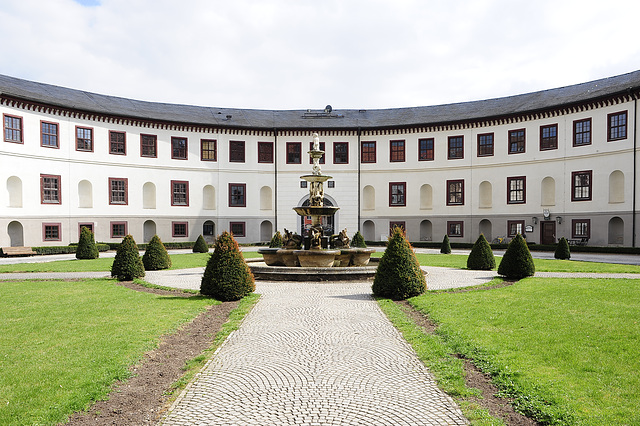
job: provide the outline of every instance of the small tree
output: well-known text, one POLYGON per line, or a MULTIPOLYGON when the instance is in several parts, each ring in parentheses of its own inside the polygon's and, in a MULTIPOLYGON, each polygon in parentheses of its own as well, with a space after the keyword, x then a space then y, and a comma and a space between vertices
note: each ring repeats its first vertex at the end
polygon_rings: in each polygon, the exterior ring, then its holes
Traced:
POLYGON ((204 295, 210 296, 222 301, 229 301, 238 300, 254 291, 255 287, 254 277, 244 259, 237 243, 233 237, 229 232, 225 231, 217 240, 214 247, 214 251, 209 258, 204 274, 202 278, 200 291, 204 295))
POLYGON ((208 253, 209 251, 209 247, 204 238, 202 235, 199 235, 194 245, 193 249, 192 249, 194 253, 208 253))
POLYGON ((95 259, 99 257, 99 252, 97 246, 95 242, 94 233, 88 228, 83 226, 80 233, 79 241, 76 252, 76 259, 95 259))
POLYGON ((137 245, 135 241, 131 235, 126 235, 117 250, 111 269, 111 276, 116 277, 120 281, 130 281, 135 278, 144 277, 145 273, 144 267, 140 257, 137 245))
POLYGON ((282 248, 283 244, 282 234, 278 231, 276 231, 271 240, 269 246, 269 248, 282 248))
POLYGON ((362 235, 359 231, 356 231, 356 232, 353 237, 351 242, 351 246, 355 248, 366 248, 367 246, 364 239, 362 235))
POLYGON ((561 259, 566 260, 570 259, 571 255, 570 254, 570 248, 568 242, 565 237, 562 237, 559 242, 557 246, 555 251, 554 256, 557 259, 561 259))
POLYGON ((451 250, 450 242, 448 236, 449 235, 445 235, 443 240, 442 243, 440 251, 443 254, 451 254, 452 251, 451 250))
POLYGON ((377 269, 372 287, 373 293, 377 296, 389 298, 396 300, 403 300, 426 292, 426 281, 412 247, 406 238, 402 229, 396 226, 393 230, 388 242, 387 247, 380 261, 377 269))
POLYGON ((168 269, 171 265, 171 259, 166 249, 158 235, 154 235, 148 244, 144 254, 142 257, 142 262, 144 266, 145 270, 157 270, 168 269))
POLYGON ((491 247, 483 234, 480 234, 473 247, 467 259, 467 268, 473 270, 493 270, 496 266, 496 262, 491 247))
POLYGON ((498 270, 498 274, 502 275, 509 279, 519 279, 534 275, 535 271, 535 268, 532 257, 525 240, 520 234, 517 234, 515 238, 510 242, 506 251, 500 263, 498 270))

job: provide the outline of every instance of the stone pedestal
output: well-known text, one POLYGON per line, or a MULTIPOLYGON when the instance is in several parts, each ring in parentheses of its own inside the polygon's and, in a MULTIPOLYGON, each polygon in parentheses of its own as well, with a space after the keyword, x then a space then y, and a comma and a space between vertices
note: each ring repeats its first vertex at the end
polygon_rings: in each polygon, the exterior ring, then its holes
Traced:
POLYGON ((300 266, 305 267, 329 267, 333 266, 336 256, 340 254, 340 250, 315 250, 299 250, 293 251, 299 260, 300 266))

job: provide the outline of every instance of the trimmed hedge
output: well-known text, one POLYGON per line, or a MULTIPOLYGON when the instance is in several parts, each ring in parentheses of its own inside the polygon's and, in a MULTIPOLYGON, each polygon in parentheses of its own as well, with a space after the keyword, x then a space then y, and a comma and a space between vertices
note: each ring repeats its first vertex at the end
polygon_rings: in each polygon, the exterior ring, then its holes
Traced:
MULTIPOLYGON (((68 246, 52 246, 36 247, 32 247, 32 250, 36 252, 39 255, 71 254, 76 253, 78 245, 76 244, 68 246)), ((97 243, 96 246, 99 252, 105 252, 110 250, 111 248, 109 244, 101 243, 97 243)))
POLYGON ((282 248, 283 244, 282 234, 278 231, 276 231, 269 243, 269 248, 282 248))
POLYGON ((467 259, 467 268, 473 270, 492 270, 496 265, 494 254, 491 248, 483 234, 480 234, 467 259))
POLYGON ((99 252, 95 242, 94 233, 88 228, 83 226, 80 233, 79 241, 76 252, 76 259, 95 259, 99 257, 99 252))
POLYGON ((166 249, 158 235, 154 235, 148 245, 142 258, 142 262, 144 266, 145 270, 157 270, 168 269, 172 265, 171 259, 166 249))
POLYGON ((418 262, 412 247, 407 240, 402 229, 398 227, 393 229, 386 249, 382 257, 379 262, 372 287, 372 291, 376 296, 388 298, 395 300, 403 300, 426 292, 426 280, 418 262))
POLYGON ((503 257, 498 268, 498 274, 502 275, 509 279, 521 279, 535 274, 535 268, 532 256, 524 239, 520 234, 517 234, 509 244, 508 248, 503 257))
POLYGON ((367 245, 362 235, 359 231, 356 231, 351 241, 351 247, 358 248, 367 248, 367 245))
POLYGON ((130 281, 136 278, 145 277, 145 272, 144 267, 140 257, 138 248, 131 234, 124 237, 124 238, 118 249, 111 268, 111 276, 116 278, 120 281, 130 281))
POLYGON ((200 292, 204 295, 213 297, 221 301, 231 301, 238 300, 255 291, 255 283, 253 274, 246 263, 240 250, 237 242, 229 232, 224 231, 217 240, 215 245, 214 250, 209 259, 202 278, 200 292))
POLYGON ((193 247, 192 251, 195 253, 208 253, 209 251, 209 247, 204 238, 202 235, 199 235, 193 247))
POLYGON ((556 248, 554 255, 555 259, 561 259, 566 260, 570 259, 571 255, 570 254, 570 250, 568 242, 565 237, 562 237, 559 242, 556 248))
POLYGON ((445 254, 451 254, 452 250, 451 249, 451 245, 449 240, 448 235, 445 235, 442 242, 440 249, 440 253, 445 254))

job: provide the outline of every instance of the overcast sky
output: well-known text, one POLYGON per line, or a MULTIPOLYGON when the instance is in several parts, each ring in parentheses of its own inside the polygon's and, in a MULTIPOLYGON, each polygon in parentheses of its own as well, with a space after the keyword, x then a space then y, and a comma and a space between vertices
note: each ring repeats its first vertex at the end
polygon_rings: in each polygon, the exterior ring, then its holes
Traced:
POLYGON ((0 74, 105 94, 143 100, 209 106, 266 109, 321 109, 329 103, 336 109, 384 108, 431 105, 500 97, 563 86, 640 70, 640 48, 637 19, 640 15, 640 1, 590 0, 314 0, 0 0, 0 74))

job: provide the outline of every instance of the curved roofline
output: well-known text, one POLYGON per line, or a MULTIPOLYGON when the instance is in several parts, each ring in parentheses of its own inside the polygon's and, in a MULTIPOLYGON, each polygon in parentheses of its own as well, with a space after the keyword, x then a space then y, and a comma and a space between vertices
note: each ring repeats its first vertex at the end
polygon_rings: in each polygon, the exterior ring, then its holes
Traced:
POLYGON ((142 120, 237 129, 322 130, 402 128, 446 125, 531 114, 593 102, 640 91, 640 70, 629 73, 579 84, 517 95, 483 100, 428 106, 381 109, 349 109, 326 112, 322 110, 266 110, 197 106, 143 101, 99 94, 0 75, 0 98, 21 100, 43 105, 87 113, 142 120))

